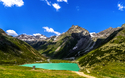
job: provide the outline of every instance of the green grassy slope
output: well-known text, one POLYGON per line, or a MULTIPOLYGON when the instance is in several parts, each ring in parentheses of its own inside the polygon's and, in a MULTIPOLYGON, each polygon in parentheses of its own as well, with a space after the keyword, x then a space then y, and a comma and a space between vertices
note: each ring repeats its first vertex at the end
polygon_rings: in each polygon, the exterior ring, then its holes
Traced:
POLYGON ((26 43, 13 37, 9 36, 1 29, 0 30, 0 64, 16 64, 14 63, 19 64, 24 63, 33 62, 37 60, 44 60, 44 57, 39 54, 38 51, 37 51, 29 45, 26 43))
MULTIPOLYGON (((112 62, 104 66, 95 66, 94 68, 88 69, 91 73, 89 74, 92 75, 98 78, 125 78, 125 63, 117 62, 113 62, 112 64, 112 62)), ((84 72, 85 72, 85 71, 84 70, 84 72)))

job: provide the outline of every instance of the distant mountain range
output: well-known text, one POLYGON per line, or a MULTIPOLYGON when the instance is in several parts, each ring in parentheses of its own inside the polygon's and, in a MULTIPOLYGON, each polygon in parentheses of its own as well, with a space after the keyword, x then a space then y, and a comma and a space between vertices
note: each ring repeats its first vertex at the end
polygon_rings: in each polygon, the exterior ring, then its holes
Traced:
POLYGON ((74 58, 79 57, 94 49, 95 49, 103 44, 103 40, 104 40, 108 37, 115 31, 119 30, 122 27, 114 28, 111 27, 105 30, 98 33, 90 33, 85 29, 81 27, 77 26, 75 26, 73 25, 68 31, 58 36, 53 36, 49 38, 48 38, 45 36, 41 34, 42 35, 35 36, 25 35, 23 34, 16 37, 17 38, 26 42, 36 49, 41 53, 52 58, 58 58, 69 59, 73 57, 74 58))
MULTIPOLYGON (((43 40, 54 38, 55 41, 57 37, 56 36, 46 37, 45 35, 41 34, 39 34, 34 36, 32 35, 22 34, 15 37, 23 41, 32 41, 30 42, 35 41, 45 41, 43 40)), ((105 30, 98 33, 92 32, 94 33, 89 33, 92 38, 106 38, 112 33, 120 28, 121 27, 115 28, 109 27, 109 28, 105 30)))
POLYGON ((41 34, 33 36, 32 35, 20 34, 22 35, 17 35, 19 36, 15 37, 23 41, 41 41, 47 39, 47 37, 41 34))

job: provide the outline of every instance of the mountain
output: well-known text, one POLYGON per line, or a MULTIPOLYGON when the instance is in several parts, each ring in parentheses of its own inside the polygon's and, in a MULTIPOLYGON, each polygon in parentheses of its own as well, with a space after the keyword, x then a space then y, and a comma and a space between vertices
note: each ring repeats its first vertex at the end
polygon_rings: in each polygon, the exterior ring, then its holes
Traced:
POLYGON ((102 31, 98 33, 90 33, 90 34, 93 39, 104 38, 105 39, 106 38, 115 31, 119 30, 121 28, 119 27, 115 28, 109 27, 109 28, 102 31))
MULTIPOLYGON (((81 71, 83 71, 99 78, 125 78, 125 56, 124 58, 125 54, 125 24, 123 24, 122 27, 121 27, 117 30, 110 34, 106 39, 100 40, 101 42, 100 43, 96 48, 83 56, 79 57, 80 58, 76 60, 78 61, 80 68, 81 66, 81 71)), ((97 44, 99 41, 99 40, 97 40, 97 44)))
POLYGON ((41 60, 42 60, 46 59, 39 53, 38 52, 38 51, 33 48, 28 44, 26 42, 22 42, 24 41, 18 39, 11 36, 8 36, 1 28, 0 31, 0 64, 16 64, 14 63, 19 64, 33 62, 41 60))
POLYGON ((56 58, 67 59, 73 58, 80 57, 85 54, 92 50, 97 48, 101 46, 102 45, 108 41, 104 40, 107 39, 109 36, 110 35, 114 32, 120 29, 120 27, 118 28, 113 28, 111 27, 105 30, 98 33, 90 33, 85 29, 81 27, 80 28, 77 24, 76 26, 72 25, 72 27, 66 32, 58 36, 52 36, 49 38, 45 37, 44 35, 32 36, 23 34, 16 37, 17 38, 26 42, 29 44, 41 53, 52 58, 56 58))
POLYGON ((52 58, 65 58, 76 57, 80 55, 80 52, 77 51, 82 51, 83 55, 85 51, 86 52, 92 49, 94 44, 93 40, 92 40, 90 35, 88 31, 85 29, 78 26, 74 26, 74 24, 68 31, 58 36, 53 36, 45 40, 36 42, 28 43, 31 45, 41 53, 52 58))
POLYGON ((35 35, 33 36, 31 35, 22 34, 16 37, 17 38, 23 41, 41 41, 47 39, 47 37, 41 34, 35 35))
POLYGON ((122 28, 118 29, 120 30, 115 31, 108 37, 104 40, 103 39, 103 44, 99 47, 97 49, 93 50, 84 56, 79 59, 79 62, 80 66, 85 67, 93 67, 101 65, 99 66, 101 66, 116 62, 125 62, 125 56, 124 58, 125 54, 125 29, 122 25, 122 28))
POLYGON ((25 41, 29 44, 36 49, 41 53, 52 58, 56 58, 67 59, 73 58, 73 59, 77 57, 80 57, 85 54, 92 50, 97 48, 104 44, 105 42, 106 44, 106 40, 105 39, 111 34, 115 31, 119 30, 121 28, 113 28, 111 27, 105 30, 98 33, 93 33, 93 34, 88 32, 87 30, 81 27, 80 28, 77 24, 76 26, 72 25, 72 27, 66 32, 58 36, 53 36, 49 38, 44 39, 46 40, 36 41, 25 41))

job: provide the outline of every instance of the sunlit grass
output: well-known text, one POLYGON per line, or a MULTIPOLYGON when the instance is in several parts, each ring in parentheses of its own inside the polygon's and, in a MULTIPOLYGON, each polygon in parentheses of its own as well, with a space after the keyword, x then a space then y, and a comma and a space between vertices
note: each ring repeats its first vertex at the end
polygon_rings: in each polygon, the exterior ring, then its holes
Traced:
MULTIPOLYGON (((125 63, 117 62, 113 63, 109 63, 108 65, 102 66, 97 66, 93 68, 89 68, 91 69, 87 68, 89 69, 91 73, 88 75, 92 75, 98 78, 125 78, 125 63)), ((84 69, 83 72, 86 72, 84 69)))

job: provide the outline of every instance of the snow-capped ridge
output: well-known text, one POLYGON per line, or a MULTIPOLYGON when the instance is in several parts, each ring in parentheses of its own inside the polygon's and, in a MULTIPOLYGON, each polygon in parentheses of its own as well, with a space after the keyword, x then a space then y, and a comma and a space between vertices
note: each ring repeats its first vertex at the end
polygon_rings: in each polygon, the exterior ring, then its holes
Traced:
POLYGON ((47 37, 41 34, 37 33, 36 34, 30 35, 22 34, 17 36, 16 38, 17 38, 23 41, 41 41, 47 39, 47 37))

